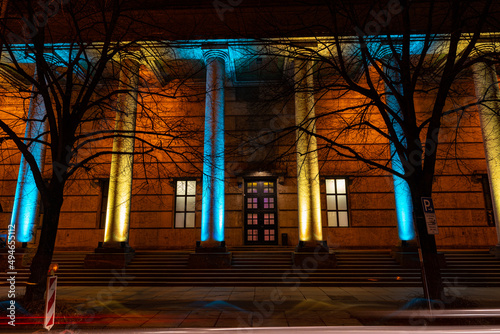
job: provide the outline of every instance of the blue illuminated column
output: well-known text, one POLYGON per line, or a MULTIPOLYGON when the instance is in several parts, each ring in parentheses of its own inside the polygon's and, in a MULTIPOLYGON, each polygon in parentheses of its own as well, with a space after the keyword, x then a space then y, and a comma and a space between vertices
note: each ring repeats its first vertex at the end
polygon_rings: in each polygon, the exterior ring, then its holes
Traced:
POLYGON ((221 50, 204 50, 204 56, 207 68, 206 83, 205 119, 204 142, 203 181, 201 236, 201 246, 206 247, 215 247, 220 246, 220 242, 224 240, 224 211, 225 207, 224 160, 224 94, 225 66, 227 58, 227 53, 221 50))
POLYGON ((473 65, 473 74, 475 85, 476 94, 479 104, 478 106, 481 124, 482 134, 485 151, 490 188, 498 243, 496 247, 496 253, 500 255, 500 152, 500 92, 496 70, 494 66, 483 63, 477 63, 473 65))
POLYGON ((316 124, 314 102, 314 89, 313 80, 312 61, 302 60, 294 60, 295 71, 294 80, 296 84, 295 101, 295 110, 296 124, 299 128, 296 132, 297 164, 298 219, 299 229, 299 241, 305 242, 306 244, 315 245, 317 241, 323 241, 322 231, 320 189, 317 144, 316 137, 312 134, 316 134, 316 124))
MULTIPOLYGON (((22 155, 21 158, 14 202, 10 225, 16 229, 16 240, 20 242, 31 242, 34 236, 34 228, 37 217, 37 209, 39 198, 39 192, 36 186, 31 168, 22 155)), ((39 142, 32 141, 35 139, 44 141, 46 137, 47 122, 44 119, 46 112, 44 107, 43 100, 40 96, 33 93, 30 102, 25 133, 25 138, 31 138, 24 141, 37 163, 40 171, 43 169, 43 163, 45 154, 45 145, 39 142)))
POLYGON ((140 63, 136 59, 124 58, 121 63, 119 90, 124 90, 128 92, 122 93, 118 96, 116 116, 115 117, 115 127, 116 135, 113 142, 113 151, 111 165, 105 228, 105 246, 116 247, 118 243, 123 242, 128 243, 129 237, 130 213, 133 174, 134 146, 134 141, 136 122, 137 102, 139 74, 140 63))
MULTIPOLYGON (((413 209, 411 192, 408 183, 403 179, 393 174, 393 179, 397 220, 399 240, 408 241, 415 239, 415 232, 413 222, 413 209)), ((401 174, 405 174, 404 168, 400 158, 396 151, 395 145, 391 141, 390 145, 392 169, 401 174)), ((386 84, 386 103, 388 107, 398 114, 402 120, 404 115, 401 114, 399 105, 396 98, 386 84)), ((385 70, 387 76, 396 90, 402 92, 399 73, 395 70, 387 68, 385 70)), ((406 141, 404 132, 399 122, 390 116, 395 131, 399 141, 406 145, 406 141)), ((395 62, 388 60, 392 63, 391 66, 396 66, 395 62)))

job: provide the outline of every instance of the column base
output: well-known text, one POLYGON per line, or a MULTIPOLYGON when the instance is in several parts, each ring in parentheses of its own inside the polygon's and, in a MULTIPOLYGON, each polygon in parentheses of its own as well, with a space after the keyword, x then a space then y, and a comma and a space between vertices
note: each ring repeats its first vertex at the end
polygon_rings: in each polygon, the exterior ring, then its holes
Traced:
POLYGON ((202 247, 198 241, 195 249, 195 253, 190 253, 188 260, 188 267, 195 269, 219 269, 230 268, 232 259, 232 253, 228 252, 224 242, 222 242, 220 246, 210 247, 202 247))
POLYGON ((126 242, 114 243, 101 243, 100 241, 98 248, 96 248, 94 253, 87 254, 84 260, 84 267, 87 269, 124 269, 131 261, 135 254, 135 250, 132 248, 126 242))
POLYGON ((490 253, 496 257, 496 258, 500 258, 500 244, 497 244, 497 245, 490 247, 490 253))
POLYGON ((16 269, 29 268, 31 264, 32 255, 28 248, 15 248, 15 252, 12 254, 9 253, 9 249, 8 246, 0 249, 0 272, 16 271, 16 269), (9 263, 9 255, 14 255, 14 262, 9 263), (14 265, 14 270, 9 266, 14 265))
POLYGON ((334 253, 330 253, 329 248, 327 245, 326 241, 321 241, 310 243, 305 243, 300 241, 295 250, 292 254, 292 261, 294 266, 302 268, 308 271, 313 271, 316 269, 330 269, 336 267, 336 257, 334 253))
MULTIPOLYGON (((404 268, 409 268, 413 269, 420 268, 420 260, 419 256, 418 249, 416 242, 404 242, 404 240, 401 244, 392 248, 391 255, 394 260, 404 268)), ((443 252, 438 252, 437 254, 439 266, 440 268, 444 268, 447 266, 445 258, 443 252)))

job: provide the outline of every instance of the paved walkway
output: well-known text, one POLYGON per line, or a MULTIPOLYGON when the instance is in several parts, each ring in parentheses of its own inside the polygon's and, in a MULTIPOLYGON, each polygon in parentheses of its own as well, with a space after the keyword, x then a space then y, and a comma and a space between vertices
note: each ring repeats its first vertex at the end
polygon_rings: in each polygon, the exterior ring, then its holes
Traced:
MULTIPOLYGON (((86 317, 58 320, 65 323, 54 326, 55 330, 69 329, 130 327, 155 328, 231 327, 236 328, 248 327, 287 326, 358 326, 363 324, 358 320, 360 314, 375 311, 385 311, 390 314, 402 309, 407 301, 422 294, 421 288, 310 287, 138 287, 111 286, 107 287, 59 287, 56 300, 59 305, 68 304, 87 313, 86 317)), ((476 301, 480 307, 500 308, 500 288, 468 288, 456 286, 448 288, 449 302, 459 297, 476 301)), ((3 300, 7 299, 7 288, 1 287, 0 292, 3 300)), ((18 294, 23 293, 23 288, 19 288, 18 294)), ((17 322, 27 321, 17 318, 17 322)), ((7 329, 3 323, 0 328, 7 329)))

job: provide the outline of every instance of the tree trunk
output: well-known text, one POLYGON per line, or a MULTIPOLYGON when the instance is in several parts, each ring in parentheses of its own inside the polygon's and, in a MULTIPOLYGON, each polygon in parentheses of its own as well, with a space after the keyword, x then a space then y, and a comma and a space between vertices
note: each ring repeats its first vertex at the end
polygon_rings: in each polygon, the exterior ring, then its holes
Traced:
POLYGON ((412 198, 415 221, 415 228, 416 230, 423 261, 422 274, 424 293, 427 297, 433 300, 440 300, 443 296, 444 291, 439 262, 437 255, 437 249, 434 235, 429 235, 427 232, 427 227, 421 201, 421 197, 430 197, 430 192, 425 192, 420 185, 423 183, 419 182, 413 185, 412 194, 412 198))
POLYGON ((52 198, 49 205, 44 206, 45 209, 42 228, 39 245, 30 267, 30 272, 31 272, 26 289, 26 293, 24 297, 24 302, 27 304, 43 300, 46 288, 46 281, 50 264, 51 264, 56 238, 61 207, 63 200, 63 191, 57 191, 55 195, 50 197, 52 198))

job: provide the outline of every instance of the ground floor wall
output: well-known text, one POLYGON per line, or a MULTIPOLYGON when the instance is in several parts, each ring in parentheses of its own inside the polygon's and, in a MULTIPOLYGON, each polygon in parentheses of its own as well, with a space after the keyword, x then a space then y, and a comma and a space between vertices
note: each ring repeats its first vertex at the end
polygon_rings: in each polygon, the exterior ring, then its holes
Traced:
MULTIPOLYGON (((277 243, 282 244, 282 233, 287 235, 288 245, 295 246, 298 241, 297 159, 295 149, 295 131, 281 136, 274 135, 277 130, 294 125, 294 105, 290 102, 279 108, 260 110, 262 105, 228 90, 226 97, 225 118, 226 126, 225 229, 225 242, 230 247, 243 245, 247 242, 245 231, 245 180, 266 179, 276 183, 277 243), (256 143, 260 145, 242 145, 256 143)), ((193 128, 185 142, 172 145, 172 152, 190 152, 186 159, 155 152, 154 165, 138 156, 134 166, 130 221, 130 245, 136 249, 178 249, 193 248, 200 237, 202 193, 202 166, 204 110, 202 101, 181 102, 169 101, 161 102, 169 107, 174 121, 180 118, 189 120, 193 128), (196 180, 194 228, 175 228, 176 181, 196 180)), ((473 112, 461 119, 459 132, 452 121, 444 122, 441 130, 439 151, 433 187, 433 197, 440 232, 436 237, 438 247, 463 248, 488 247, 497 243, 491 207, 488 197, 486 165, 478 114, 473 112)), ((320 142, 319 157, 323 237, 331 248, 390 248, 398 243, 398 237, 392 175, 374 170, 361 162, 344 158, 324 149, 325 143, 320 142), (347 181, 347 205, 348 222, 346 226, 330 226, 326 182, 336 178, 341 178, 347 181)), ((102 159, 90 173, 75 176, 67 185, 60 221, 56 247, 61 250, 92 250, 104 239, 105 181, 109 180, 110 156, 102 159)), ((0 234, 5 234, 11 217, 20 159, 20 153, 4 144, 2 148, 5 159, 0 162, 0 234)), ((318 134, 336 139, 340 142, 360 146, 359 150, 386 166, 391 162, 388 142, 369 135, 360 143, 357 136, 334 137, 339 133, 341 119, 336 119, 333 112, 330 118, 324 117, 317 125, 318 134)), ((342 100, 323 98, 316 106, 318 115, 327 111, 358 104, 359 97, 344 95, 342 100)), ((422 100, 420 108, 425 110, 428 100, 422 100)), ((13 104, 12 110, 22 109, 13 104)), ((472 88, 469 98, 473 98, 472 88)))
MULTIPOLYGON (((325 177, 321 182, 323 236, 332 249, 381 248, 390 248, 398 243, 394 198, 391 186, 391 176, 383 175, 362 176, 347 176, 348 184, 349 227, 328 227, 327 207, 325 177)), ((495 227, 488 224, 481 184, 467 181, 464 175, 455 177, 445 176, 437 178, 434 199, 439 228, 439 233, 436 237, 438 246, 444 248, 466 248, 487 247, 496 244, 496 236, 495 227), (456 184, 462 182, 463 188, 457 189, 456 184)), ((195 228, 175 228, 175 196, 174 181, 165 180, 161 194, 153 194, 145 188, 136 189, 132 201, 132 206, 129 244, 135 249, 154 250, 194 248, 196 241, 200 239, 202 187, 199 181, 196 190, 196 199, 195 228)), ((74 183, 64 202, 56 246, 60 250, 93 250, 104 238, 104 229, 99 227, 99 201, 102 201, 98 186, 85 195, 79 194, 74 183)), ((298 241, 296 178, 270 175, 264 178, 276 182, 277 196, 277 245, 283 245, 283 233, 287 236, 287 244, 294 247, 298 241)), ((226 183, 225 240, 229 247, 245 245, 245 177, 228 178, 226 183)), ((2 228, 0 233, 4 233, 10 217, 10 212, 2 212, 0 216, 2 220, 2 228)))

